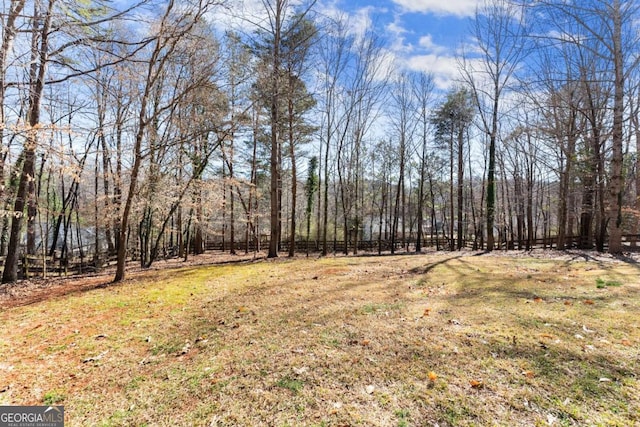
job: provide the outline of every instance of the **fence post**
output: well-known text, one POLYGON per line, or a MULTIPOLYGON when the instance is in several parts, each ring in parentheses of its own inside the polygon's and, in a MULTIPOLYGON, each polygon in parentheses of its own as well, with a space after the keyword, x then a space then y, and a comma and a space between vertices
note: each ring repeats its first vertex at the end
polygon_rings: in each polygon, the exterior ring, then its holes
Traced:
POLYGON ((29 279, 29 265, 28 258, 26 254, 23 254, 22 256, 22 260, 23 266, 22 264, 23 270, 23 274, 25 278, 25 279, 29 279))

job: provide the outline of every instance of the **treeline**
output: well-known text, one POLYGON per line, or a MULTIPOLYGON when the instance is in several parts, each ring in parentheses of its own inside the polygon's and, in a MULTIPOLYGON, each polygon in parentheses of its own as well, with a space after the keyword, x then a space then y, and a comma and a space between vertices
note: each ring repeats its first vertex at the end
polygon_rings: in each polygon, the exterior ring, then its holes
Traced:
POLYGON ((297 241, 326 255, 339 240, 345 253, 357 252, 360 241, 377 242, 377 247, 420 249, 436 241, 439 249, 531 248, 539 238, 554 239, 557 249, 572 245, 620 253, 623 234, 638 234, 640 141, 637 2, 616 0, 551 0, 518 3, 506 0, 486 0, 477 10, 469 35, 476 44, 459 55, 459 79, 445 90, 430 74, 413 70, 393 53, 386 40, 372 28, 355 27, 348 16, 326 15, 317 1, 264 0, 254 15, 234 18, 240 26, 222 25, 219 17, 234 9, 235 2, 216 0, 159 1, 143 0, 120 9, 107 0, 9 0, 2 5, 0 60, 0 161, 2 217, 0 233, 0 256, 4 257, 3 283, 17 281, 19 260, 25 256, 94 258, 96 263, 111 256, 117 261, 116 281, 124 279, 126 261, 134 256, 145 268, 161 257, 203 253, 207 244, 215 241, 232 253, 258 248, 263 240, 270 257, 298 252, 297 241))

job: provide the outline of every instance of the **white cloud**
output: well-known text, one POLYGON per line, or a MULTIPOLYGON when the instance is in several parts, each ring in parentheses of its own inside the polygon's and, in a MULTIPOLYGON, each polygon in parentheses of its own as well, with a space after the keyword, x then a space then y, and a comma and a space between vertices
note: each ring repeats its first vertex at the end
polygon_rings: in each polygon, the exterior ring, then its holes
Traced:
POLYGON ((402 36, 404 34, 408 33, 408 31, 402 24, 399 18, 399 16, 396 16, 393 22, 392 22, 386 26, 386 29, 391 33, 398 37, 402 36))
POLYGON ((426 72, 432 75, 437 89, 444 90, 451 88, 461 77, 459 60, 457 56, 457 52, 452 48, 436 43, 431 34, 427 34, 419 38, 416 50, 421 52, 413 55, 406 56, 404 60, 404 66, 408 69, 414 71, 426 72))
POLYGON ((400 63, 401 59, 398 57, 397 52, 392 49, 381 49, 381 50, 376 60, 376 64, 377 70, 374 78, 378 81, 386 80, 390 76, 394 75, 398 70, 398 64, 400 63))
POLYGON ((355 35, 362 38, 373 24, 371 17, 371 15, 375 8, 368 6, 357 10, 351 17, 350 15, 349 24, 350 32, 355 35))
POLYGON ((397 54, 403 53, 407 54, 413 51, 414 47, 410 44, 406 44, 405 35, 411 33, 403 24, 400 15, 396 15, 393 22, 386 25, 385 28, 391 51, 395 52, 397 54))
POLYGON ((321 22, 325 18, 336 21, 341 21, 346 23, 346 28, 347 34, 354 36, 358 38, 364 37, 374 24, 374 17, 378 14, 386 13, 387 9, 382 9, 375 6, 366 6, 349 12, 339 7, 338 3, 334 1, 318 4, 315 10, 319 15, 321 22))
POLYGON ((474 13, 481 0, 393 0, 393 2, 401 7, 408 12, 413 12, 432 13, 442 15, 453 15, 462 17, 473 16, 474 13))
POLYGON ((421 37, 418 43, 420 47, 428 51, 435 53, 441 53, 448 50, 445 46, 439 45, 434 42, 431 33, 421 37))
MULTIPOLYGON (((242 34, 248 34, 260 28, 268 30, 269 24, 269 14, 264 2, 261 0, 232 0, 225 6, 217 6, 207 15, 207 19, 211 22, 216 30, 221 33, 227 30, 232 30, 242 34)), ((294 13, 296 7, 301 4, 301 0, 289 0, 285 13, 288 16, 294 13)))
POLYGON ((443 56, 433 53, 431 54, 419 55, 413 56, 407 59, 407 66, 410 70, 430 73, 433 77, 436 88, 443 90, 449 89, 460 77, 458 59, 452 56, 443 56))

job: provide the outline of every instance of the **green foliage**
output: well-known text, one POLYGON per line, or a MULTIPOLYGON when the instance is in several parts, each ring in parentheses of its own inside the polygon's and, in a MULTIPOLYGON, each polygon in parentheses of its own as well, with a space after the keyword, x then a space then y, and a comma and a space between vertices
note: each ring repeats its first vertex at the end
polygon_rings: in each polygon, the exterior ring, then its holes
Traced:
POLYGON ((318 158, 314 156, 309 160, 307 180, 306 181, 304 190, 307 197, 306 215, 307 221, 307 231, 309 231, 310 226, 311 214, 313 207, 313 203, 314 195, 317 191, 319 187, 319 179, 317 175, 318 162, 318 158))
POLYGON ((454 89, 447 94, 447 99, 439 108, 435 110, 431 118, 432 125, 435 125, 435 133, 436 141, 442 146, 446 146, 453 145, 452 135, 461 133, 471 125, 474 114, 474 108, 470 94, 466 88, 454 89))
POLYGON ((398 427, 407 427, 409 426, 408 421, 410 417, 410 414, 408 410, 398 410, 394 412, 396 413, 395 414, 398 419, 398 427))
POLYGON ((60 403, 64 401, 65 399, 65 395, 59 390, 52 390, 45 393, 42 399, 43 404, 48 405, 52 405, 60 403))
POLYGON ((361 314, 374 314, 381 313, 389 311, 396 311, 402 308, 402 303, 390 303, 388 304, 367 304, 362 307, 360 311, 361 314))
POLYGON ((294 393, 297 393, 303 388, 304 384, 302 381, 295 379, 290 378, 289 376, 285 376, 279 380, 276 384, 279 387, 284 388, 290 390, 294 393))
POLYGON ((418 280, 415 285, 416 287, 420 288, 424 287, 428 285, 428 281, 427 279, 423 277, 418 280))
MULTIPOLYGON (((73 22, 82 23, 89 22, 103 18, 108 15, 109 7, 106 2, 102 1, 86 0, 75 0, 74 2, 66 3, 60 6, 62 14, 66 15, 69 20, 73 22)), ((85 26, 81 29, 87 34, 97 26, 85 26)))
POLYGON ((612 280, 606 281, 605 280, 601 278, 597 278, 596 281, 596 285, 598 289, 603 289, 607 287, 618 287, 622 286, 622 282, 616 280, 612 280))

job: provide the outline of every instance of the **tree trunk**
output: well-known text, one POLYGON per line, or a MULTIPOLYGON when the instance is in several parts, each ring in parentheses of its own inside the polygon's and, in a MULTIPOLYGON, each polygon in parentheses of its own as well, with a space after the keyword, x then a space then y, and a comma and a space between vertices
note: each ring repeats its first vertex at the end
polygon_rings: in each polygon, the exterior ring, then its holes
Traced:
MULTIPOLYGON (((497 135, 498 109, 498 95, 495 95, 492 118, 492 126, 490 134, 489 156, 488 163, 486 203, 487 227, 487 250, 491 252, 494 248, 495 242, 494 234, 495 212, 496 195, 495 184, 496 145, 497 135)), ((496 86, 496 92, 498 92, 498 88, 496 86)))
MULTIPOLYGON (((288 256, 292 258, 295 254, 296 234, 296 212, 297 190, 297 169, 295 151, 293 122, 294 118, 294 113, 293 96, 291 95, 288 100, 288 110, 289 152, 291 164, 291 217, 288 256)), ((290 89, 292 85, 291 78, 290 80, 290 89)))
MULTIPOLYGON (((17 281, 17 271, 22 220, 24 215, 25 203, 30 196, 28 192, 30 186, 29 182, 35 177, 35 153, 38 137, 37 132, 40 119, 40 106, 45 83, 44 78, 48 61, 50 28, 52 16, 53 1, 50 1, 41 28, 35 28, 33 34, 33 46, 38 48, 33 50, 34 57, 31 65, 30 76, 31 76, 29 105, 27 121, 28 125, 27 135, 23 151, 23 164, 13 209, 13 217, 11 223, 8 248, 2 279, 2 283, 11 283, 17 281)), ((38 18, 33 21, 38 22, 38 18)))
POLYGON ((460 250, 463 248, 464 237, 463 226, 463 212, 464 208, 463 203, 464 175, 464 147, 463 143, 464 137, 464 129, 461 125, 458 131, 458 148, 457 159, 458 163, 457 178, 457 249, 460 250))
POLYGON ((281 227, 280 173, 280 161, 281 157, 280 153, 279 122, 279 83, 281 35, 284 5, 282 0, 277 0, 274 6, 273 27, 273 47, 271 84, 270 127, 271 133, 270 142, 270 238, 268 254, 268 258, 274 258, 278 256, 281 227))
POLYGON ((454 238, 455 228, 455 224, 454 181, 454 134, 453 121, 451 123, 450 147, 449 172, 449 212, 450 210, 449 235, 450 240, 449 243, 449 250, 454 252, 455 248, 455 242, 454 238))
POLYGON ((613 0, 612 10, 613 16, 613 55, 615 76, 614 81, 614 95, 612 141, 611 169, 609 185, 608 210, 607 217, 609 228, 609 245, 608 252, 614 254, 622 253, 622 204, 623 178, 622 173, 623 161, 624 92, 625 86, 624 73, 623 69, 624 65, 622 43, 622 21, 620 0, 613 0))

